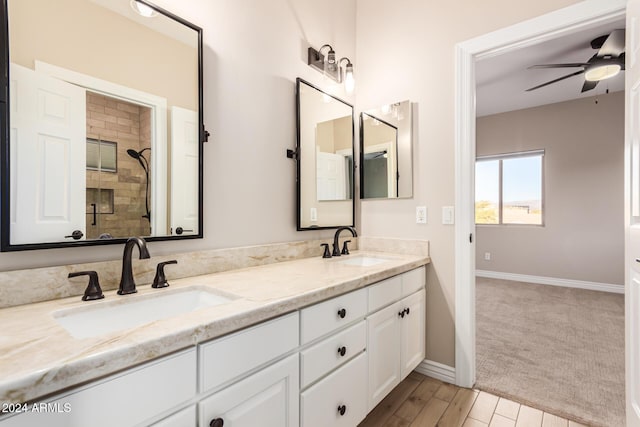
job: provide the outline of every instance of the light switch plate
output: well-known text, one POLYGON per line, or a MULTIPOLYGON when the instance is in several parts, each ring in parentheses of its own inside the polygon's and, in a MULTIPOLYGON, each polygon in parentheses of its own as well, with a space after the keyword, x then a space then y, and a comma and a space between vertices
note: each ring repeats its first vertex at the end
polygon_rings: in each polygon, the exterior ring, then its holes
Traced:
POLYGON ((452 206, 443 206, 442 209, 442 224, 447 225, 453 225, 454 223, 454 207, 452 206))
POLYGON ((426 206, 420 206, 416 207, 416 223, 421 224, 426 224, 427 222, 427 210, 426 206))
POLYGON ((317 209, 313 207, 311 208, 310 209, 310 221, 317 221, 317 209))

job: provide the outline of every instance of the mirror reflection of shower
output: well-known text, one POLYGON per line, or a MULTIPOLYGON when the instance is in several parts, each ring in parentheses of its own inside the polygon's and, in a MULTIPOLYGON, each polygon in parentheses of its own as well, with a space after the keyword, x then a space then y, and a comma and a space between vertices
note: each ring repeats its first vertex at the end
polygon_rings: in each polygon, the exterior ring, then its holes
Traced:
POLYGON ((150 222, 151 219, 149 205, 149 165, 148 161, 144 155, 143 152, 151 149, 148 147, 138 151, 131 149, 127 149, 127 154, 131 157, 137 160, 143 169, 145 173, 145 204, 146 214, 141 216, 146 219, 150 222))

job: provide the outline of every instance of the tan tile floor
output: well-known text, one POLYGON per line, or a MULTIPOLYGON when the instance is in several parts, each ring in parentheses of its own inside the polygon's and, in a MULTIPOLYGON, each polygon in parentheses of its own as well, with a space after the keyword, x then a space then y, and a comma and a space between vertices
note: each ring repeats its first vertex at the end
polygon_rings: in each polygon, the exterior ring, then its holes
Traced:
POLYGON ((487 393, 476 390, 461 388, 413 372, 388 395, 368 416, 358 427, 506 427, 585 427, 584 425, 487 393))

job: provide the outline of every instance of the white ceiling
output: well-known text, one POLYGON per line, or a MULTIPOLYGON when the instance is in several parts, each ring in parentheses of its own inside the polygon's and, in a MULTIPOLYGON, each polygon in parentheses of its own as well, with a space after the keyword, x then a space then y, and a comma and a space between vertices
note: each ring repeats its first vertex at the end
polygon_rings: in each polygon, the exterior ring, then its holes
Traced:
POLYGON ((579 68, 545 69, 527 69, 530 65, 554 63, 586 62, 596 51, 590 47, 591 40, 602 35, 609 34, 612 30, 625 28, 625 21, 621 20, 571 34, 532 46, 519 49, 494 57, 480 60, 476 63, 476 109, 478 117, 503 112, 560 102, 578 98, 605 94, 607 89, 611 92, 624 90, 624 71, 613 78, 600 82, 595 89, 581 94, 584 76, 578 75, 530 92, 524 90, 580 70, 579 68))

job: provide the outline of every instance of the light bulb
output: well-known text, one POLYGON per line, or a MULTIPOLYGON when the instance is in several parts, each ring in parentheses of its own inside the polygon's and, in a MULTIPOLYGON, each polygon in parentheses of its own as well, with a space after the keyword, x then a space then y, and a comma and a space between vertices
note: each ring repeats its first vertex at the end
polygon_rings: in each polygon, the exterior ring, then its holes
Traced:
POLYGON ((588 81, 599 81, 607 79, 613 77, 619 73, 622 67, 618 64, 609 64, 607 65, 602 65, 593 67, 587 70, 585 74, 585 79, 588 81))
POLYGON ((135 11, 139 14, 144 17, 152 17, 156 15, 156 13, 154 9, 147 5, 136 0, 131 0, 130 4, 134 11, 135 11))
POLYGON ((346 65, 345 72, 345 77, 344 79, 345 89, 347 93, 351 93, 354 91, 355 85, 355 81, 353 73, 353 66, 350 62, 346 65))

